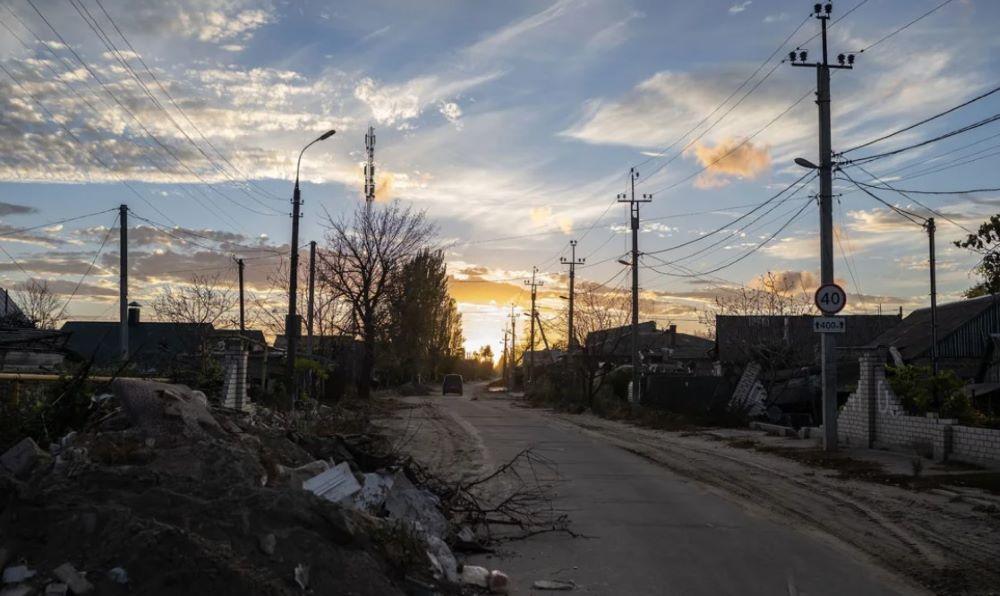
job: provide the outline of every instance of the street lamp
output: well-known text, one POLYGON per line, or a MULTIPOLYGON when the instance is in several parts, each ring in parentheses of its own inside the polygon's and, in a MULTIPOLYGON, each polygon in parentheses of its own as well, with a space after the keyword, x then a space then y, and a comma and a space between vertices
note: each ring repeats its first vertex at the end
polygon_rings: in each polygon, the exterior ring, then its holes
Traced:
POLYGON ((327 139, 334 135, 336 131, 331 129, 309 143, 301 150, 297 161, 295 182, 293 194, 292 233, 290 254, 289 304, 285 324, 285 330, 287 346, 286 355, 286 371, 288 382, 290 407, 292 411, 298 396, 298 387, 295 375, 295 363, 297 342, 300 331, 300 324, 299 317, 296 312, 297 294, 298 252, 299 221, 300 217, 301 196, 299 184, 299 176, 302 157, 305 151, 314 144, 327 139))
POLYGON ((806 159, 801 157, 794 158, 794 163, 804 168, 809 169, 819 169, 819 167, 810 161, 806 159))

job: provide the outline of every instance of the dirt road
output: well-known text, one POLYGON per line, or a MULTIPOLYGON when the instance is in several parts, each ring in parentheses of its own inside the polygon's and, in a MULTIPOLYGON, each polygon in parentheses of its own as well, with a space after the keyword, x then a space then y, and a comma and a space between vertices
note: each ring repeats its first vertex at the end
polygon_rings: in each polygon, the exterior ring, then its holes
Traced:
POLYGON ((438 396, 407 399, 413 406, 393 422, 406 450, 444 476, 464 479, 504 462, 525 447, 533 447, 557 464, 555 507, 570 514, 574 530, 590 538, 544 535, 506 545, 505 551, 481 562, 511 574, 516 593, 528 594, 534 579, 574 580, 578 592, 593 594, 906 594, 924 592, 917 582, 934 592, 985 593, 998 584, 992 564, 1000 553, 996 518, 936 495, 838 478, 834 472, 813 469, 777 456, 731 447, 706 435, 646 430, 593 417, 564 415, 523 407, 495 393, 476 399, 438 396))

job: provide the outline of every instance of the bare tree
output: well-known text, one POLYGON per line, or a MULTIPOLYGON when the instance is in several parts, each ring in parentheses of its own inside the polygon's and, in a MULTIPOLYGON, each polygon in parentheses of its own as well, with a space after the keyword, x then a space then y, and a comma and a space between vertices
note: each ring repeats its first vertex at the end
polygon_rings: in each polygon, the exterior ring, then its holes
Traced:
POLYGON ((715 338, 715 316, 720 315, 745 316, 795 316, 808 313, 812 308, 812 300, 805 286, 805 281, 802 275, 793 276, 779 273, 768 272, 756 279, 751 286, 742 286, 736 289, 726 289, 715 298, 715 307, 710 311, 706 311, 701 317, 701 323, 705 325, 711 338, 715 338))
POLYGON ((587 403, 592 408, 594 396, 603 387, 606 377, 602 372, 606 372, 604 365, 620 347, 629 345, 630 335, 626 333, 612 333, 603 341, 587 343, 587 336, 596 332, 623 327, 629 323, 631 316, 631 301, 628 292, 591 283, 584 283, 579 285, 575 295, 574 324, 577 345, 581 346, 577 362, 582 375, 582 384, 587 403))
POLYGON ((376 341, 385 329, 388 317, 385 306, 393 279, 403 265, 420 250, 427 247, 435 232, 434 226, 427 222, 423 212, 416 212, 395 202, 382 205, 366 203, 356 208, 351 218, 328 219, 327 248, 320 255, 319 275, 324 284, 349 306, 349 311, 340 326, 344 332, 360 337, 363 344, 363 352, 359 369, 358 393, 361 398, 369 397, 376 354, 376 341))
POLYGON ((232 327, 238 325, 238 293, 231 287, 222 285, 218 274, 214 276, 204 276, 194 275, 188 284, 175 287, 167 286, 154 298, 153 309, 160 320, 178 323, 193 323, 218 325, 232 327))
POLYGON ((58 295, 50 289, 47 281, 42 281, 32 278, 22 283, 14 292, 14 300, 27 320, 40 329, 54 329, 60 321, 63 312, 58 295))

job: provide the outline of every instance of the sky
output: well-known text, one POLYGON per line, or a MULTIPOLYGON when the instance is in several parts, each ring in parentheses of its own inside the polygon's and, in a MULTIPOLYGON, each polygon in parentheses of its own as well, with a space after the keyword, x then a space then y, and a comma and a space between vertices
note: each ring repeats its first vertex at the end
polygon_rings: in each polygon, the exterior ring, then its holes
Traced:
MULTIPOLYGON (((463 319, 468 350, 490 343, 498 353, 506 314, 528 308, 525 280, 538 267, 540 315, 552 339, 560 335, 570 240, 577 240, 577 283, 626 288, 623 258, 629 246, 628 211, 615 197, 628 189, 628 168, 637 170, 636 193, 653 195, 641 208, 642 318, 700 333, 699 317, 722 295, 770 271, 807 292, 817 286, 819 263, 817 181, 792 160, 801 156, 817 162, 815 69, 791 67, 786 53, 801 46, 813 61, 821 51, 811 2, 767 0, 685 2, 628 0, 287 2, 264 0, 0 0, 0 287, 14 288, 28 277, 46 280, 66 301, 67 319, 114 319, 117 315, 117 206, 130 206, 130 297, 147 305, 161 289, 186 283, 197 273, 235 284, 234 254, 245 257, 250 290, 265 294, 290 240, 289 202, 298 151, 331 127, 337 135, 310 148, 303 158, 301 240, 323 242, 328 219, 342 217, 363 200, 364 133, 375 127, 378 199, 408 203, 435 222, 463 319), (739 218, 787 188, 786 192, 744 218, 739 218)), ((833 149, 838 153, 927 118, 997 87, 1000 4, 989 0, 953 0, 906 28, 942 0, 838 0, 828 38, 831 54, 856 52, 855 69, 835 71, 832 80, 833 149)), ((919 227, 842 178, 835 182, 836 276, 848 293, 849 313, 908 311, 928 303, 927 237, 919 227)), ((996 188, 998 122, 843 170, 856 181, 924 192, 996 188)), ((877 189, 876 196, 919 217, 937 213, 939 301, 952 301, 975 282, 976 256, 952 245, 998 209, 1000 192, 908 196, 877 189)), ((1000 110, 1000 93, 845 156, 854 159, 910 146, 990 117, 1000 110)))

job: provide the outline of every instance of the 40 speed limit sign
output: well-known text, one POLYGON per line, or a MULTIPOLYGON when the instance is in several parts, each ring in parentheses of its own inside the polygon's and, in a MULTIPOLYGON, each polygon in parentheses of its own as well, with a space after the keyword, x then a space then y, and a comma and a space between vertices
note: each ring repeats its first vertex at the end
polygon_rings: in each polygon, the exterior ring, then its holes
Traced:
POLYGON ((847 299, 845 291, 838 284, 826 284, 819 287, 815 294, 815 303, 818 309, 829 316, 838 313, 845 307, 847 299))

